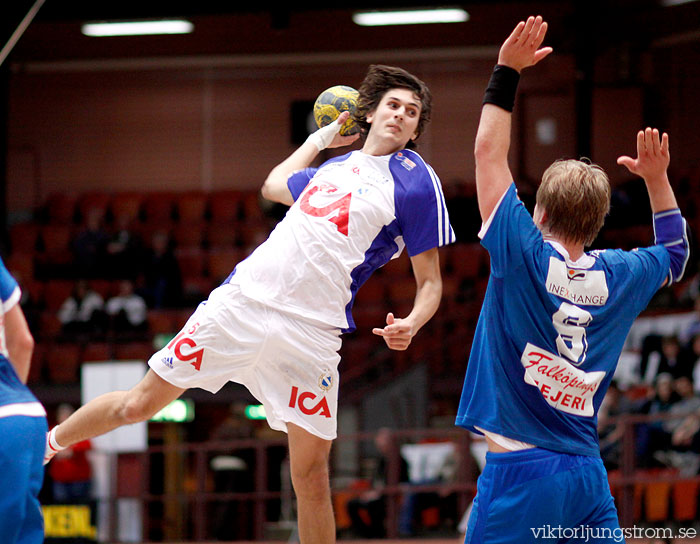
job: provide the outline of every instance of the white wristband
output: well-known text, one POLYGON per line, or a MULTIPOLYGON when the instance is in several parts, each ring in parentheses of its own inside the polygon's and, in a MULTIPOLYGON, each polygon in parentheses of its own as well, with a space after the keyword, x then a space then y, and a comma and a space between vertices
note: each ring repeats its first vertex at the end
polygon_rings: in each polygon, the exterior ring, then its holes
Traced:
POLYGON ((342 126, 335 121, 325 126, 320 128, 308 136, 307 141, 313 143, 317 148, 319 152, 328 147, 331 143, 336 135, 340 130, 342 126))
POLYGON ((65 449, 65 447, 60 445, 57 441, 55 435, 58 425, 55 426, 55 427, 50 430, 48 437, 49 444, 53 449, 57 451, 61 451, 65 449))

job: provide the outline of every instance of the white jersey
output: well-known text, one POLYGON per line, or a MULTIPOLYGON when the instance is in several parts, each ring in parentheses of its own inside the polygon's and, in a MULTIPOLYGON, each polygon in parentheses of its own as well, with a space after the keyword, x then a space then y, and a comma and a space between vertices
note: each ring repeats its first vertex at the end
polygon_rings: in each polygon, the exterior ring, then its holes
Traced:
POLYGON ((288 186, 295 200, 285 217, 262 244, 246 259, 238 264, 227 281, 239 285, 244 295, 277 309, 340 328, 346 333, 355 329, 351 310, 356 292, 375 270, 400 254, 405 246, 411 257, 430 249, 455 242, 455 235, 450 225, 440 181, 431 167, 415 151, 403 150, 387 156, 373 156, 357 151, 329 160, 318 169, 309 168, 293 173, 288 180, 288 186))

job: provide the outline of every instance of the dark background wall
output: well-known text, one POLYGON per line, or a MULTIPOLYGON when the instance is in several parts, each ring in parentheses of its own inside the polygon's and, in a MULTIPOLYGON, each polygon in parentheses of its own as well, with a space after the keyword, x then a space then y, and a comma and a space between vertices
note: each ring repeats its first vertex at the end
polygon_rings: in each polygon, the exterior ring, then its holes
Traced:
MULTIPOLYGON (((554 56, 525 73, 514 121, 513 173, 522 180, 536 180, 551 161, 559 157, 586 155, 606 168, 615 184, 626 180, 625 171, 614 163, 617 155, 634 153, 634 132, 649 123, 671 133, 673 168, 686 171, 696 166, 700 116, 697 95, 700 60, 700 2, 671 7, 650 1, 576 2, 487 2, 465 5, 472 18, 464 24, 363 29, 350 22, 351 12, 302 5, 288 11, 261 6, 223 7, 225 3, 205 2, 189 11, 155 1, 144 7, 128 1, 114 7, 71 8, 48 0, 4 64, 8 76, 6 200, 10 219, 36 206, 53 192, 257 188, 271 168, 295 148, 294 133, 300 121, 292 115, 295 103, 312 101, 323 88, 340 83, 358 86, 369 64, 377 62, 401 65, 425 80, 434 92, 434 114, 431 126, 420 142, 420 150, 448 186, 473 180, 472 148, 483 90, 501 42, 519 19, 538 12, 551 22, 547 43, 555 47, 554 56), (195 34, 180 37, 88 38, 79 34, 79 23, 83 20, 142 15, 183 15, 195 22, 195 34)), ((23 1, 9 9, 8 20, 17 21, 32 4, 23 1)))

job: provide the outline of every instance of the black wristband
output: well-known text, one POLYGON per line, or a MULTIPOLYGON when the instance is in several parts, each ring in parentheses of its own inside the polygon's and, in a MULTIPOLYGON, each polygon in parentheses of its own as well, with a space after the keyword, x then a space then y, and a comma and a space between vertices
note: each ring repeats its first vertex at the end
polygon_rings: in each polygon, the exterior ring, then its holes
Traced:
POLYGON ((483 104, 493 104, 507 111, 512 112, 514 107, 515 99, 520 76, 518 71, 508 66, 497 64, 494 69, 484 95, 483 104))

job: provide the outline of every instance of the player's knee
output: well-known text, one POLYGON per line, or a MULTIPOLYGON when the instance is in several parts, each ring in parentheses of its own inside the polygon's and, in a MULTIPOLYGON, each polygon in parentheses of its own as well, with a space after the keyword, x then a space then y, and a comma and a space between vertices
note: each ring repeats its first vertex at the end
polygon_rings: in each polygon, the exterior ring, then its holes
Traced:
POLYGON ((147 420, 152 416, 154 412, 144 400, 128 394, 125 398, 120 411, 124 424, 130 424, 139 423, 147 420))
POLYGON ((316 456, 315 458, 304 460, 303 462, 294 464, 291 468, 291 473, 295 491, 298 497, 310 499, 320 499, 325 498, 330 492, 328 461, 324 456, 316 456))

